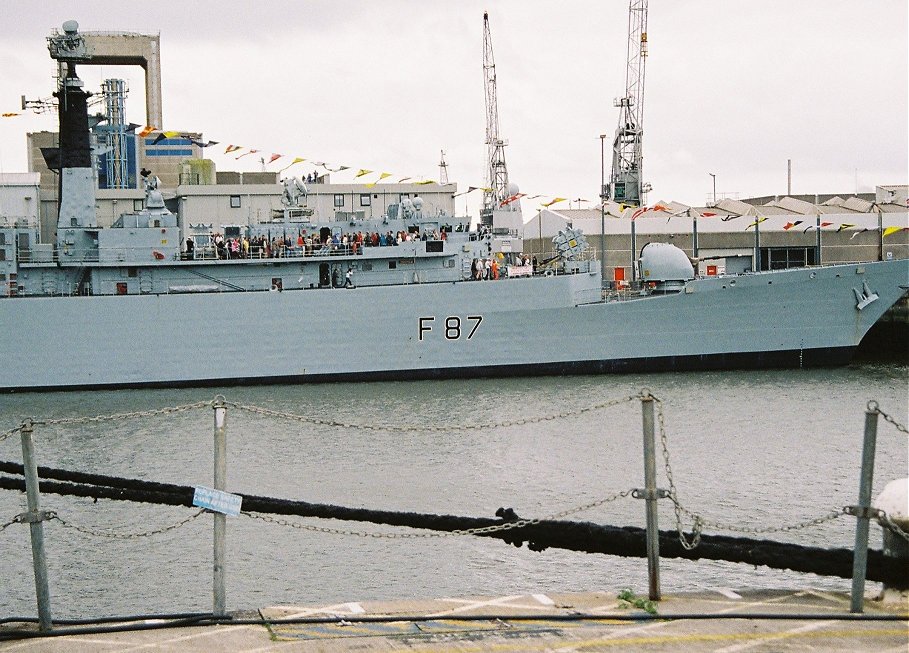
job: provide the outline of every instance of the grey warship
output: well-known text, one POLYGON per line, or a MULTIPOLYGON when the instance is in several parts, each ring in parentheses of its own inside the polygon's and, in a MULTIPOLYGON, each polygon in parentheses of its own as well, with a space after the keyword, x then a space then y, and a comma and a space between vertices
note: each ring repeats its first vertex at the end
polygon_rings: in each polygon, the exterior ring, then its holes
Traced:
MULTIPOLYGON (((556 256, 535 265, 521 254, 520 212, 510 205, 493 208, 472 231, 466 218, 425 213, 419 198, 392 205, 380 219, 355 220, 309 215, 298 204, 305 187, 293 179, 285 181, 284 208, 266 224, 244 226, 233 234, 216 234, 202 225, 181 225, 166 206, 153 173, 146 175, 144 209, 123 215, 109 228, 98 227, 86 94, 72 59, 58 89, 60 132, 60 208, 55 242, 42 243, 36 226, 0 219, 0 248, 8 282, 0 308, 3 361, 0 385, 2 391, 415 379, 839 365, 847 363, 866 332, 909 288, 909 260, 898 260, 699 278, 685 252, 669 244, 651 243, 641 250, 638 265, 642 288, 622 295, 603 293, 600 267, 579 231, 563 230, 554 241, 556 256)), ((55 42, 60 50, 79 47, 74 29, 55 42)))

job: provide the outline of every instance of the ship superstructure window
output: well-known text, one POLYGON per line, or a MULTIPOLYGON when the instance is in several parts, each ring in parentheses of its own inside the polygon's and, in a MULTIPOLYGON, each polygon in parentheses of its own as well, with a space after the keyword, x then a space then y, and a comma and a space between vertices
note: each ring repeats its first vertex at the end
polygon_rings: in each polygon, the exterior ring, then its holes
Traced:
POLYGON ((6 233, 2 232, 0 232, 0 245, 6 245, 6 233))
POLYGON ((144 207, 144 200, 142 199, 134 199, 133 204, 133 210, 136 211, 142 211, 144 207))
POLYGON ((368 194, 360 194, 360 206, 363 207, 371 206, 371 196, 368 194))
POLYGON ((340 208, 344 206, 344 198, 343 194, 334 194, 334 207, 336 208, 340 208))
POLYGON ((231 195, 230 198, 230 208, 241 208, 241 197, 238 195, 231 195))

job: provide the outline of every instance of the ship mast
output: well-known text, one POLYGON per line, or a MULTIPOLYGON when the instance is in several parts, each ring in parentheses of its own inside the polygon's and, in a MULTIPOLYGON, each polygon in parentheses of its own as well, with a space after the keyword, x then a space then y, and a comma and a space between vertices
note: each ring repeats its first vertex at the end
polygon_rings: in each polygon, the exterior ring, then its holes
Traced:
POLYGON ((629 0, 629 12, 625 96, 616 99, 614 103, 620 110, 619 122, 615 134, 613 149, 612 170, 608 188, 604 189, 604 196, 608 199, 634 206, 644 205, 646 192, 650 190, 649 184, 642 183, 642 151, 645 66, 647 54, 647 22, 648 0, 629 0))
POLYGON ((493 211, 502 207, 509 196, 509 187, 504 152, 507 141, 500 138, 497 108, 496 80, 495 65, 488 16, 484 11, 483 65, 485 86, 486 125, 487 165, 486 184, 481 212, 481 224, 492 226, 493 211))
MULTIPOLYGON (((95 181, 88 122, 87 101, 90 94, 83 90, 83 81, 76 75, 76 64, 90 59, 84 39, 78 31, 78 22, 71 20, 63 23, 63 34, 55 30, 46 40, 51 58, 58 62, 59 76, 58 90, 54 94, 58 101, 59 121, 59 157, 56 163, 59 168, 58 191, 59 212, 58 219, 58 240, 62 245, 65 228, 79 234, 79 238, 87 242, 92 239, 80 230, 96 227, 95 204, 95 181)), ((75 246, 75 235, 70 235, 71 244, 75 246)))
POLYGON ((447 163, 445 160, 445 154, 444 150, 441 150, 441 156, 439 166, 439 183, 444 185, 449 183, 447 163))

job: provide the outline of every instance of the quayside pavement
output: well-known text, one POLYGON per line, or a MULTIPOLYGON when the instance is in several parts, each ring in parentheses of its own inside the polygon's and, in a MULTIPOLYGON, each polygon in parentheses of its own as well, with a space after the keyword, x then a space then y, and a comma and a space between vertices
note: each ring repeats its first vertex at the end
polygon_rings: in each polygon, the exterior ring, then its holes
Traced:
MULTIPOLYGON (((629 593, 541 594, 383 602, 353 602, 330 605, 273 606, 252 612, 230 614, 234 622, 175 626, 166 622, 145 620, 129 624, 103 623, 95 627, 54 625, 54 631, 91 628, 94 632, 79 634, 0 641, 0 653, 128 652, 132 651, 265 653, 275 651, 373 652, 396 651, 512 652, 575 651, 709 651, 726 653, 784 651, 906 652, 909 648, 909 600, 905 596, 884 603, 866 598, 863 615, 851 615, 849 595, 810 590, 796 591, 740 590, 722 589, 664 597, 657 604, 629 593), (123 625, 149 629, 116 632, 110 630, 123 625)), ((24 624, 4 624, 0 629, 1 640, 24 624)), ((35 632, 35 624, 25 626, 35 632)))

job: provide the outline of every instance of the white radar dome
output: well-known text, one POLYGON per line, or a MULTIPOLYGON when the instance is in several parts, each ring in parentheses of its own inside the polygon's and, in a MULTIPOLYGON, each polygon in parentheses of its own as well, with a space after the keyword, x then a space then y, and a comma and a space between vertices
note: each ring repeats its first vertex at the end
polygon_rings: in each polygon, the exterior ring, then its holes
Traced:
POLYGON ((691 262, 685 252, 676 246, 666 243, 655 242, 646 244, 641 252, 640 259, 641 276, 644 281, 662 282, 673 281, 686 281, 694 278, 694 270, 691 262))
POLYGON ((517 184, 513 183, 509 183, 507 189, 508 196, 512 196, 517 194, 521 191, 519 191, 519 187, 517 184))
POLYGON ((423 206, 423 202, 422 198, 418 197, 414 197, 412 203, 413 201, 413 206, 415 210, 421 210, 422 206, 423 206))

